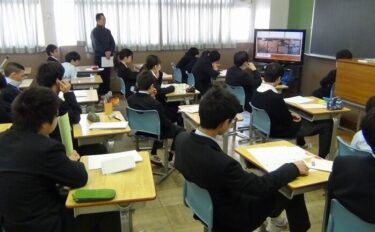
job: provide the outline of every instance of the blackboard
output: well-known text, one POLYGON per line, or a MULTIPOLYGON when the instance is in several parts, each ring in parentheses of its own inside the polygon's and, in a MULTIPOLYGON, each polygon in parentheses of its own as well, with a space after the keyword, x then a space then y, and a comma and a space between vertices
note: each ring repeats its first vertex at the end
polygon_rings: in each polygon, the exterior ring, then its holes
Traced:
POLYGON ((328 56, 335 56, 336 52, 346 48, 352 51, 354 57, 369 58, 375 58, 375 0, 315 0, 313 18, 311 44, 311 53, 328 56))

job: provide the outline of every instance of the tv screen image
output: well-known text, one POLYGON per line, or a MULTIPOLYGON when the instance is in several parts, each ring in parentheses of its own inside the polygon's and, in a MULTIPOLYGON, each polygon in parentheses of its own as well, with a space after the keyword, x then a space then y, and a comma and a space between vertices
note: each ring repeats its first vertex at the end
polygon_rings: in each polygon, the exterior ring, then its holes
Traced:
POLYGON ((305 30, 263 29, 255 29, 254 48, 254 59, 257 61, 274 61, 285 62, 302 63, 303 59, 305 34, 305 30))

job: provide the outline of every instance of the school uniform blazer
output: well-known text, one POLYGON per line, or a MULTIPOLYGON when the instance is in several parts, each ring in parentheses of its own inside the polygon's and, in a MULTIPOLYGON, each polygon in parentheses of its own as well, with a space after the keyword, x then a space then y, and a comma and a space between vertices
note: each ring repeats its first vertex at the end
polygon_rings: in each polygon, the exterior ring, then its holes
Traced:
POLYGON ((164 137, 167 132, 171 130, 172 126, 172 125, 171 121, 167 117, 162 104, 148 94, 144 93, 137 93, 132 95, 127 99, 129 107, 139 110, 155 110, 158 112, 160 120, 161 136, 162 137, 164 137))
POLYGON ((58 60, 51 56, 48 56, 47 61, 48 62, 55 62, 60 63, 59 60, 58 60))
POLYGON ((192 69, 192 72, 194 76, 195 80, 195 85, 196 89, 200 91, 202 96, 211 86, 211 78, 216 78, 220 73, 220 72, 213 69, 212 64, 208 57, 202 57, 197 60, 192 69))
POLYGON ((79 162, 71 161, 66 155, 64 146, 60 143, 45 136, 35 133, 16 129, 12 128, 0 134, 0 184, 1 188, 0 195, 0 214, 4 221, 3 226, 7 232, 35 232, 39 231, 52 232, 62 232, 63 222, 62 216, 65 210, 64 199, 61 199, 56 184, 67 186, 74 188, 85 186, 88 177, 84 165, 79 162))
POLYGON ((94 51, 96 57, 100 57, 104 56, 106 51, 111 51, 112 55, 114 53, 115 47, 115 42, 110 30, 104 27, 98 26, 97 26, 92 30, 91 34, 91 38, 92 44, 94 51))
POLYGON ((187 70, 190 74, 192 71, 192 69, 195 63, 198 59, 198 58, 194 56, 188 55, 185 54, 177 64, 176 67, 180 69, 182 73, 182 81, 183 83, 187 83, 187 77, 188 79, 186 72, 187 70))
POLYGON ((347 209, 365 221, 374 224, 375 222, 375 216, 374 212, 375 206, 375 183, 374 179, 375 173, 375 157, 370 155, 367 157, 347 156, 343 157, 336 157, 333 164, 333 168, 328 181, 328 194, 329 200, 335 198, 347 209))
POLYGON ((14 100, 21 92, 18 88, 10 84, 7 84, 4 88, 0 90, 0 99, 5 110, 10 114, 11 112, 11 105, 14 100))
POLYGON ((293 163, 286 164, 273 172, 260 177, 252 173, 245 172, 237 161, 224 153, 216 142, 209 138, 198 135, 194 131, 189 133, 185 132, 180 133, 176 138, 175 155, 175 167, 183 174, 184 178, 207 190, 211 197, 213 203, 214 219, 214 231, 224 231, 249 232, 255 225, 251 225, 250 219, 252 215, 250 215, 255 203, 261 198, 275 194, 278 189, 297 177, 300 174, 297 168, 293 163))
POLYGON ((226 79, 226 84, 234 86, 241 86, 244 88, 245 94, 245 102, 244 109, 249 112, 253 112, 249 104, 250 101, 253 93, 256 89, 262 82, 261 77, 259 72, 255 70, 255 71, 248 72, 241 69, 236 66, 233 66, 227 70, 226 79))
POLYGON ((133 71, 128 67, 123 64, 124 63, 119 62, 117 69, 117 76, 123 79, 125 84, 126 92, 126 96, 130 96, 131 94, 131 86, 135 86, 138 73, 138 72, 133 71))
POLYGON ((7 112, 4 107, 2 102, 0 100, 0 123, 10 123, 12 121, 10 113, 7 112))

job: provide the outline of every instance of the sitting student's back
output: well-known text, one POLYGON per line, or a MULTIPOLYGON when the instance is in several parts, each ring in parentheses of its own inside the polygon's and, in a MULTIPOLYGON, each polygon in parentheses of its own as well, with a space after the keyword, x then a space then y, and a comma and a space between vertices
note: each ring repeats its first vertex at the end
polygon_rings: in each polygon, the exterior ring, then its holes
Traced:
POLYGON ((80 60, 81 58, 79 54, 77 52, 73 51, 71 52, 69 52, 65 57, 65 62, 61 64, 64 68, 64 72, 63 79, 70 80, 77 77, 77 71, 76 67, 80 64, 80 60))

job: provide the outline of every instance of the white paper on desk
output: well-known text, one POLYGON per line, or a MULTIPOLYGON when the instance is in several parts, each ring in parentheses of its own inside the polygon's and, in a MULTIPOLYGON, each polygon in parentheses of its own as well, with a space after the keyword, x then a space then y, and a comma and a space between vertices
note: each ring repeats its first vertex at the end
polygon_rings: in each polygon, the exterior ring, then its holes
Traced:
POLYGON ((87 97, 87 95, 88 95, 86 91, 73 91, 75 96, 78 97, 87 97))
POLYGON ((305 109, 325 109, 327 106, 324 104, 301 104, 300 106, 305 109))
POLYGON ((109 67, 114 67, 113 56, 111 56, 110 59, 108 59, 105 57, 101 57, 101 66, 102 68, 109 67))
POLYGON ((197 104, 195 105, 185 105, 182 107, 180 107, 179 111, 182 112, 191 113, 195 113, 199 112, 199 105, 197 104))
POLYGON ((306 151, 298 147, 277 146, 275 147, 253 148, 249 148, 248 151, 259 163, 266 171, 271 172, 277 169, 283 165, 283 164, 305 159, 307 158, 306 151))
POLYGON ((89 129, 93 130, 91 129, 124 129, 128 127, 128 122, 126 121, 122 121, 120 122, 102 122, 92 123, 89 128, 89 129))
POLYGON ((89 170, 96 169, 100 169, 101 167, 101 163, 104 161, 109 160, 120 157, 129 156, 133 156, 135 162, 139 162, 142 161, 142 158, 136 150, 132 150, 132 151, 121 152, 115 153, 106 154, 89 156, 88 161, 89 170))
POLYGON ((332 172, 333 161, 329 161, 329 160, 313 158, 311 162, 307 163, 306 163, 309 168, 312 169, 324 171, 328 172, 332 172))
POLYGON ((294 96, 296 97, 284 98, 285 102, 299 104, 301 104, 313 101, 313 99, 308 98, 300 96, 294 96))

